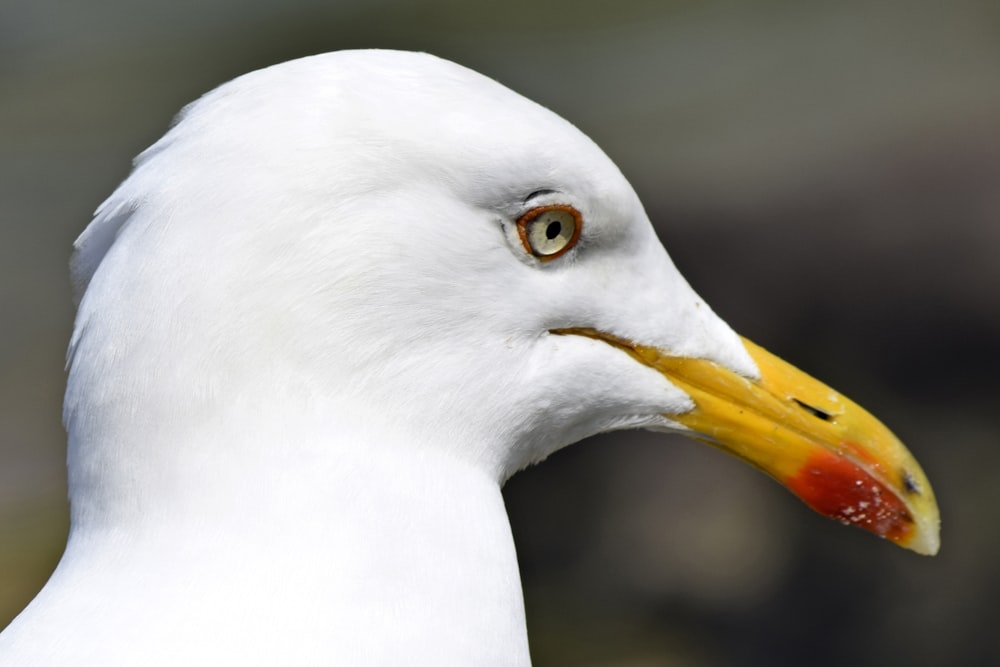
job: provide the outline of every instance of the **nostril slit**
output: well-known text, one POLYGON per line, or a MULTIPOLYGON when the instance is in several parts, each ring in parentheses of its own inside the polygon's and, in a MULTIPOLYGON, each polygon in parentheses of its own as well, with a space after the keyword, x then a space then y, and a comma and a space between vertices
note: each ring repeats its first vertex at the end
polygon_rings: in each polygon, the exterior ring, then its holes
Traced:
POLYGON ((833 415, 793 397, 792 400, 802 408, 814 416, 824 421, 829 422, 833 420, 833 415))

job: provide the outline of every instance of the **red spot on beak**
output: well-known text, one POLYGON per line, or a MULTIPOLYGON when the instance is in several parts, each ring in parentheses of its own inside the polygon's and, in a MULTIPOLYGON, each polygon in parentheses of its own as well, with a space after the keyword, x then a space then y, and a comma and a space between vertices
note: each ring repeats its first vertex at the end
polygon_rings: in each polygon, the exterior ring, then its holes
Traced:
POLYGON ((898 543, 906 543, 914 531, 914 521, 901 499, 892 491, 855 462, 827 451, 822 451, 811 455, 798 473, 787 480, 788 487, 808 505, 821 514, 850 525, 855 525, 898 543))

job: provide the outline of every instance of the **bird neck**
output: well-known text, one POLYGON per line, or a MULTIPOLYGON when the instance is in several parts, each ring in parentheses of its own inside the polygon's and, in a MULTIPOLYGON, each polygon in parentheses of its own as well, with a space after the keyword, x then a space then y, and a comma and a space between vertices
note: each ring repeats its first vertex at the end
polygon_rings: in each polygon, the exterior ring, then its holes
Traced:
MULTIPOLYGON (((305 663, 328 655, 341 664, 524 664, 528 659, 520 581, 509 524, 497 480, 467 462, 456 460, 433 448, 341 437, 328 441, 258 444, 254 443, 239 442, 243 456, 233 456, 215 439, 210 450, 202 443, 192 449, 201 455, 174 481, 151 480, 159 488, 157 500, 115 513, 97 511, 85 498, 73 497, 74 520, 67 552, 52 585, 68 581, 76 594, 66 608, 103 599, 99 609, 77 609, 82 615, 113 614, 108 625, 141 648, 151 635, 175 637, 164 651, 180 645, 219 647, 229 657, 254 645, 253 663, 263 650, 247 637, 286 637, 290 645, 273 648, 282 663, 301 649, 305 663), (154 607, 165 611, 155 615, 159 628, 147 627, 143 610, 154 607), (234 604, 240 608, 236 619, 219 624, 219 619, 231 615, 234 604), (109 591, 120 598, 109 605, 109 591)), ((77 494, 86 496, 87 486, 78 484, 77 494)))

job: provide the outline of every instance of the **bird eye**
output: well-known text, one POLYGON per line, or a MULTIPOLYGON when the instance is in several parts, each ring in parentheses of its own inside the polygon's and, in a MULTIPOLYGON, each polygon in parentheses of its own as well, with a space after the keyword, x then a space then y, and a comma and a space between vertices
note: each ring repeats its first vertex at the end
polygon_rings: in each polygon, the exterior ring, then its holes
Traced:
POLYGON ((518 219, 517 227, 520 238, 526 250, 544 262, 553 259, 570 250, 578 240, 582 226, 582 216, 574 207, 566 205, 550 205, 531 209, 518 219))

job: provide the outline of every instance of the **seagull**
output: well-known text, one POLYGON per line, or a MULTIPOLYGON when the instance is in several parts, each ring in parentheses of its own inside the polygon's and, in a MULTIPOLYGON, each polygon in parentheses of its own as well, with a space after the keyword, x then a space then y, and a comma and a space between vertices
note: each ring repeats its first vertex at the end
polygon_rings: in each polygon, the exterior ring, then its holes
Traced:
POLYGON ((733 332, 696 294, 670 261, 633 189, 609 158, 571 123, 484 76, 429 54, 359 49, 312 56, 245 74, 187 106, 164 136, 136 158, 131 174, 102 205, 77 241, 71 267, 78 308, 69 349, 65 405, 71 526, 65 553, 47 585, 0 636, 0 665, 528 665, 530 661, 518 564, 500 488, 511 475, 590 435, 624 428, 684 433, 743 459, 771 476, 820 513, 926 555, 939 549, 939 517, 931 486, 916 460, 880 422, 851 401, 733 332))

